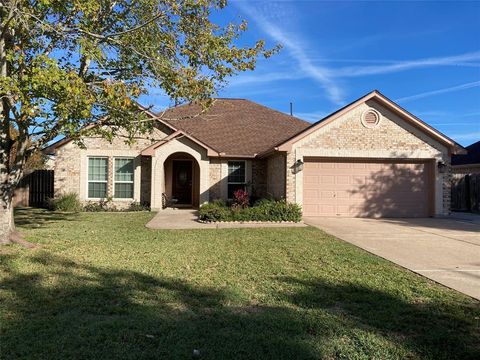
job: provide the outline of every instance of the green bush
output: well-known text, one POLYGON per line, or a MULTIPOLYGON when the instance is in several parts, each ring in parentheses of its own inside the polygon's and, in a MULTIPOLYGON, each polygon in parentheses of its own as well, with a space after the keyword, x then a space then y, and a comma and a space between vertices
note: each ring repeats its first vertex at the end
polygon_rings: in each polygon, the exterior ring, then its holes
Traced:
POLYGON ((71 212, 78 212, 82 210, 82 206, 77 194, 75 193, 69 193, 61 195, 57 198, 50 199, 48 205, 49 209, 56 211, 71 212))
POLYGON ((86 203, 83 208, 83 211, 88 212, 98 212, 107 211, 104 206, 103 203, 90 201, 86 203))
POLYGON ((228 221, 292 221, 297 222, 301 220, 302 215, 300 206, 296 204, 288 203, 285 201, 278 201, 262 199, 254 204, 253 207, 244 208, 234 207, 228 208, 224 202, 214 202, 200 206, 199 215, 200 220, 209 222, 228 221))
POLYGON ((147 204, 143 204, 133 201, 135 202, 130 203, 129 207, 124 211, 134 211, 132 212, 141 211, 150 211, 150 206, 147 204))
POLYGON ((97 202, 94 202, 90 201, 83 207, 83 211, 88 212, 114 212, 118 211, 115 205, 112 204, 112 197, 107 197, 106 199, 102 199, 97 202))
POLYGON ((202 205, 199 210, 199 216, 200 220, 205 221, 214 222, 223 221, 227 221, 231 220, 231 209, 227 207, 223 202, 223 204, 218 202, 215 202, 202 205))

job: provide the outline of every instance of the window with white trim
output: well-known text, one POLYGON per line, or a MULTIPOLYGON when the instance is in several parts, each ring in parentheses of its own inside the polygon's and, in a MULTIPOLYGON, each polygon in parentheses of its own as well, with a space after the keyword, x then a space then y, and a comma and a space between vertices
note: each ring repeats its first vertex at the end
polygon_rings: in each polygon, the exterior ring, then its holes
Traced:
POLYGON ((104 157, 88 157, 88 198, 106 198, 107 196, 108 168, 108 158, 104 157))
POLYGON ((228 177, 227 179, 228 185, 227 195, 228 199, 233 199, 234 192, 240 189, 245 190, 246 186, 246 161, 228 161, 228 177))
POLYGON ((134 158, 114 158, 114 198, 121 199, 132 199, 134 196, 134 158))

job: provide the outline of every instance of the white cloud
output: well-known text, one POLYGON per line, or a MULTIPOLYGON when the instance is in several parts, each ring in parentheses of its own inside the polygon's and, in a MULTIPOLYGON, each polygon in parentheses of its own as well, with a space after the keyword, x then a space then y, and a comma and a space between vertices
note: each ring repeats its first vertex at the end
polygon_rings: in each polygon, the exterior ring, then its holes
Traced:
POLYGON ((423 117, 435 117, 446 118, 444 117, 453 118, 458 118, 479 117, 480 119, 480 111, 471 111, 463 113, 456 112, 452 111, 434 110, 423 111, 419 110, 418 111, 414 110, 410 111, 422 118, 423 117))
MULTIPOLYGON (((321 85, 329 100, 338 105, 343 104, 343 89, 340 81, 349 78, 373 75, 381 75, 425 68, 445 66, 480 67, 480 50, 457 55, 424 58, 411 60, 352 59, 336 59, 321 57, 317 52, 318 46, 314 46, 304 43, 300 32, 293 30, 301 14, 295 14, 295 9, 284 4, 273 3, 263 6, 262 2, 235 1, 234 4, 246 14, 258 27, 275 41, 281 44, 293 60, 289 65, 295 69, 291 72, 274 72, 262 74, 255 73, 249 76, 240 76, 232 80, 231 87, 247 86, 278 81, 284 81, 304 79, 312 79, 321 85), (339 63, 363 64, 356 66, 346 66, 340 67, 339 63)), ((425 97, 471 88, 479 86, 479 82, 473 82, 405 97, 397 100, 403 102, 425 97)), ((384 35, 373 35, 362 40, 369 43, 379 39, 384 35)))
POLYGON ((404 102, 418 99, 422 98, 436 95, 440 94, 453 92, 471 88, 478 87, 480 86, 480 81, 473 81, 475 82, 471 82, 458 85, 441 89, 425 92, 413 95, 400 98, 395 100, 397 102, 404 102))
POLYGON ((295 108, 292 115, 296 117, 310 122, 314 122, 318 121, 322 119, 326 116, 328 115, 328 113, 319 111, 315 112, 295 112, 295 108))
POLYGON ((305 77, 304 75, 299 73, 285 72, 273 72, 269 73, 264 74, 260 73, 252 75, 238 75, 231 80, 228 85, 230 87, 235 87, 239 86, 256 84, 261 83, 266 83, 278 81, 292 80, 296 80, 301 79, 305 77))
POLYGON ((450 66, 455 65, 469 63, 472 66, 478 66, 478 64, 473 64, 468 62, 480 60, 480 51, 458 55, 442 57, 436 57, 413 60, 401 61, 392 64, 372 66, 365 66, 345 67, 334 71, 333 75, 340 77, 352 77, 393 73, 419 68, 438 66, 450 66))
POLYGON ((476 131, 476 132, 465 133, 453 135, 450 137, 457 141, 476 141, 480 140, 480 131, 476 131))
MULTIPOLYGON (((297 34, 289 34, 268 20, 266 16, 262 15, 259 9, 255 9, 251 4, 247 4, 240 2, 234 2, 238 7, 250 17, 252 18, 259 27, 273 39, 281 44, 290 54, 296 61, 301 71, 307 76, 313 79, 321 85, 330 100, 337 104, 343 103, 343 95, 341 90, 334 78, 332 77, 330 69, 314 64, 309 57, 300 44, 300 36, 297 34)), ((279 17, 273 13, 269 15, 279 17)))

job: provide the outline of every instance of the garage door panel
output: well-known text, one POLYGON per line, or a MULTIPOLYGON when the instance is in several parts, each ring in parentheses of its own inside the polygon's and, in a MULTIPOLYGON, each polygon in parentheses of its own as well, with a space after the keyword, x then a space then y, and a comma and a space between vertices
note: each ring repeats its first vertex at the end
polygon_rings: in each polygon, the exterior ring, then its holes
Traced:
POLYGON ((340 191, 336 191, 335 195, 338 200, 341 201, 350 201, 352 194, 352 193, 348 191, 344 191, 338 190, 340 191))
POLYGON ((335 177, 335 183, 340 185, 345 184, 350 184, 351 180, 351 176, 349 175, 340 175, 335 177))
POLYGON ((323 185, 335 184, 335 176, 333 175, 321 175, 319 178, 319 183, 321 183, 323 185))
POLYGON ((305 193, 305 199, 304 204, 315 204, 317 203, 319 199, 318 194, 319 194, 319 190, 306 190, 305 193))
POLYGON ((319 164, 318 168, 323 169, 331 169, 335 168, 335 163, 317 163, 319 164))
POLYGON ((407 160, 399 161, 366 160, 362 161, 345 159, 337 161, 319 160, 314 162, 306 160, 304 168, 304 215, 309 216, 401 217, 422 216, 428 216, 430 209, 429 203, 431 187, 427 163, 408 163, 407 160), (312 181, 314 177, 319 181, 312 181))
POLYGON ((310 184, 319 184, 319 176, 315 175, 310 175, 312 176, 306 176, 304 179, 305 184, 309 185, 310 184))
POLYGON ((335 191, 320 191, 320 199, 328 201, 328 200, 336 198, 335 197, 335 191))

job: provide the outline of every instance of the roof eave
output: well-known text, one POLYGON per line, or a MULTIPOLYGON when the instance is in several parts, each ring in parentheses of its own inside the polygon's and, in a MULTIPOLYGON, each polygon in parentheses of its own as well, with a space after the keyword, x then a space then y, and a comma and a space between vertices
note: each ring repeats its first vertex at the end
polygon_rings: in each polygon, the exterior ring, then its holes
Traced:
POLYGON ((219 156, 219 152, 205 144, 201 142, 197 139, 191 136, 185 132, 181 130, 177 130, 165 138, 153 144, 142 150, 140 154, 144 156, 154 156, 157 148, 162 146, 170 141, 179 137, 184 137, 204 148, 207 152, 207 156, 212 157, 219 156))
POLYGON ((258 154, 257 157, 260 158, 265 158, 269 156, 274 154, 275 153, 279 152, 279 148, 278 147, 274 147, 269 149, 268 150, 258 154))
POLYGON ((322 119, 306 129, 301 131, 289 139, 277 145, 278 151, 291 151, 293 144, 338 118, 359 105, 372 99, 376 100, 404 117, 410 120, 410 123, 439 142, 447 146, 447 147, 452 154, 463 154, 467 152, 462 146, 418 118, 382 94, 377 89, 371 92, 322 119))

